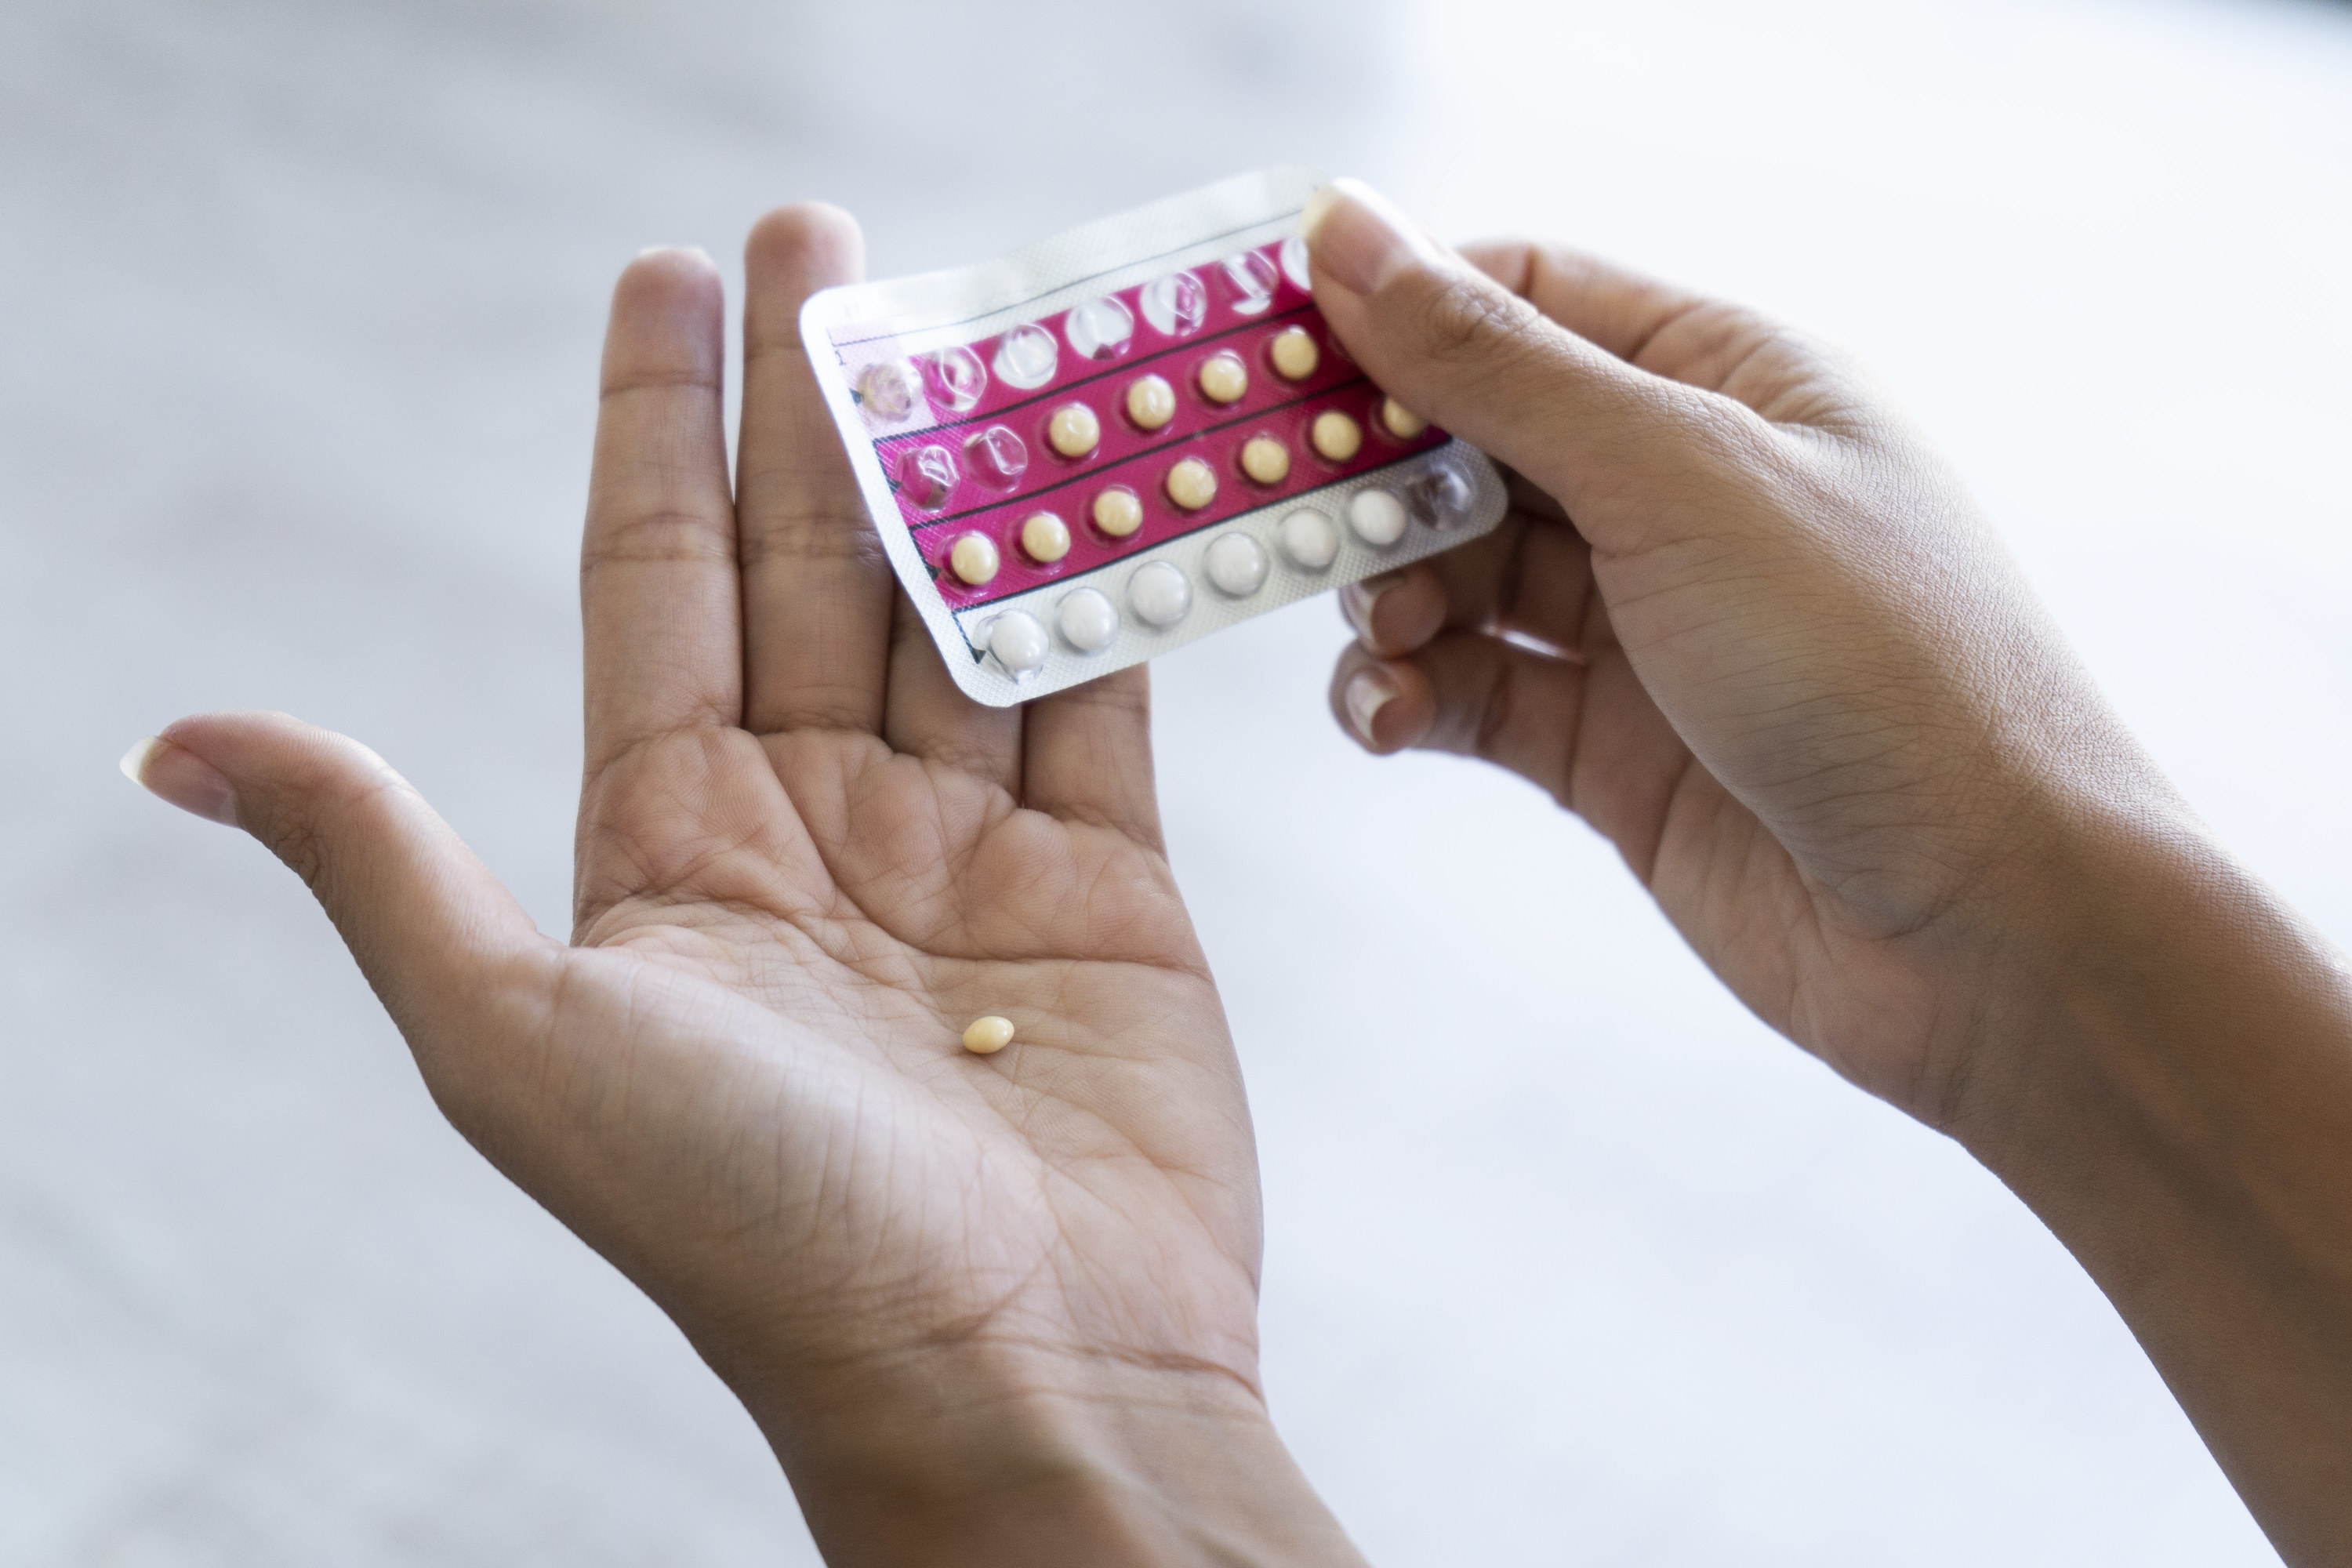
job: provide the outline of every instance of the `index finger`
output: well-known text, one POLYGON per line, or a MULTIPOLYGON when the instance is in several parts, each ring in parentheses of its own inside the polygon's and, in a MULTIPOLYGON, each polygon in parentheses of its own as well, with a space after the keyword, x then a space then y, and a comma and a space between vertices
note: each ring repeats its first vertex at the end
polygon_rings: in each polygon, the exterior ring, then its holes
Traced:
POLYGON ((733 725, 739 716, 740 660, 733 510, 728 482, 721 401, 724 289, 711 259, 696 250, 649 251, 625 269, 615 288, 603 363, 601 397, 581 565, 587 770, 593 779, 612 758, 647 737, 697 723, 733 725))
POLYGON ((1656 371, 1641 357, 1675 320, 1716 302, 1704 295, 1573 248, 1519 240, 1492 240, 1465 245, 1458 254, 1561 326, 1622 359, 1656 371))

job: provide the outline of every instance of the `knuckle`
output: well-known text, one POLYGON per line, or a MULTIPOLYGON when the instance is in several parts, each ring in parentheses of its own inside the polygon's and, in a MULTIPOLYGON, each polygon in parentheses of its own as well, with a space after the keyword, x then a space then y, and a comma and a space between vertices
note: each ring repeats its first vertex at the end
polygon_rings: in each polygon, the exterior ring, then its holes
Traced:
POLYGON ((381 812, 394 794, 408 792, 408 786, 387 768, 379 767, 361 778, 338 778, 317 769, 263 792, 254 832, 321 900, 330 902, 334 868, 333 841, 341 835, 367 828, 365 818, 381 812))
POLYGON ((1459 275, 1447 277, 1433 289, 1423 302, 1419 324, 1422 344, 1428 356, 1443 363, 1484 365, 1520 351, 1528 344, 1538 316, 1529 303, 1481 278, 1459 275))
POLYGON ((884 562, 880 541, 860 506, 822 505, 771 507, 747 513, 737 549, 741 568, 748 572, 773 562, 827 563, 846 562, 862 567, 884 562))
POLYGON ((1500 761, 1507 738, 1513 731, 1517 687, 1513 661, 1500 658, 1493 662, 1475 700, 1472 746, 1473 754, 1486 762, 1500 761))
POLYGON ((599 521, 583 549, 581 569, 583 579, 592 578, 603 569, 615 565, 711 562, 728 559, 731 555, 727 530, 709 516, 683 509, 656 509, 633 515, 599 521))

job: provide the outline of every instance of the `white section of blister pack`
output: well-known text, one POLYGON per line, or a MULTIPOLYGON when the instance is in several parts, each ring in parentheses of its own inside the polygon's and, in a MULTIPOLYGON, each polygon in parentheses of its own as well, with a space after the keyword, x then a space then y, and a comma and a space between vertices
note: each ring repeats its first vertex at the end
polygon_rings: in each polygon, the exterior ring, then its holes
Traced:
POLYGON ((821 290, 803 309, 801 335, 890 562, 962 690, 988 705, 1014 705, 1148 658, 1248 617, 1449 548, 1494 527, 1506 507, 1502 479, 1485 456, 1399 410, 1353 366, 1313 306, 1297 220, 1319 175, 1280 168, 1230 179, 970 268, 821 290))

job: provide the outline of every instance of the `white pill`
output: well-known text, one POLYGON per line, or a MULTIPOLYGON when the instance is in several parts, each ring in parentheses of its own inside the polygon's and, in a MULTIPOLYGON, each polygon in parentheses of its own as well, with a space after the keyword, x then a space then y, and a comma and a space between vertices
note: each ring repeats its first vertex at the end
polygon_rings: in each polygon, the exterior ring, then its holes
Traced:
POLYGON ((1336 558, 1340 542, 1338 528, 1326 514, 1310 509, 1298 510, 1285 516, 1279 524, 1278 538, 1284 552, 1299 568, 1316 573, 1328 569, 1336 558))
POLYGON ((1350 499, 1348 507, 1349 522, 1356 533, 1368 543, 1380 548, 1392 546, 1402 537, 1407 522, 1407 511, 1397 495, 1384 489, 1373 488, 1360 491, 1350 499))
POLYGON ((1117 634, 1118 623, 1116 609, 1106 595, 1091 588, 1076 590, 1062 600, 1058 611, 1058 623, 1063 637, 1078 651, 1091 654, 1108 647, 1117 634))
POLYGON ((1223 535, 1209 546, 1203 561, 1208 579, 1222 592, 1235 598, 1248 597, 1263 586, 1269 566, 1264 551, 1255 540, 1246 533, 1234 532, 1223 535))
POLYGON ((1046 633, 1034 618, 1025 613, 1011 612, 999 616, 989 625, 989 649, 1007 671, 1016 676, 1030 674, 1042 668, 1048 649, 1046 633))
POLYGON ((1151 562, 1139 568, 1129 581, 1129 603, 1138 616, 1150 626, 1163 628, 1176 625, 1188 614, 1192 600, 1191 583, 1181 570, 1167 562, 1151 562))

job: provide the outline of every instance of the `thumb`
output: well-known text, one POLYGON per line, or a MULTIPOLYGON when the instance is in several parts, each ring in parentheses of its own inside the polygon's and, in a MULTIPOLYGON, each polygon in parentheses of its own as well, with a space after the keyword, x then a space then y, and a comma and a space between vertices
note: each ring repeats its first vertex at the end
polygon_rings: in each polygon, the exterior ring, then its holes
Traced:
POLYGON ((1375 382, 1403 405, 1515 468, 1564 504, 1592 544, 1608 552, 1637 549, 1643 511, 1587 503, 1718 471, 1738 447, 1769 437, 1769 426, 1732 401, 1639 369, 1562 326, 1434 240, 1380 194, 1355 180, 1340 179, 1314 192, 1301 216, 1317 303, 1347 349, 1375 382))
POLYGON ((509 963, 548 947, 521 907, 425 801, 379 757, 355 742, 277 713, 240 712, 187 718, 132 747, 121 771, 170 804, 252 833, 308 883, 421 1060, 428 1041, 454 1039, 478 1031, 478 1011, 509 963))

